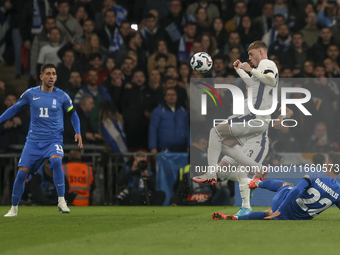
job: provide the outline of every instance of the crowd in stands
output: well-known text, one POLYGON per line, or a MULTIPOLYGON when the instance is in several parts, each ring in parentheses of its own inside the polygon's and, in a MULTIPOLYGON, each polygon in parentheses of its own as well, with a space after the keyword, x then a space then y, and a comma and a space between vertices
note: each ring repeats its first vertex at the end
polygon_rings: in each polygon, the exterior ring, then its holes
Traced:
MULTIPOLYGON (((340 37, 340 8, 336 1, 324 0, 132 0, 0 0, 0 61, 8 65, 15 64, 16 78, 28 77, 28 87, 39 85, 40 66, 50 62, 57 66, 58 79, 56 85, 69 94, 75 105, 80 118, 84 143, 107 143, 116 152, 136 151, 142 149, 150 151, 155 155, 161 151, 187 152, 190 147, 189 120, 189 90, 190 77, 202 79, 203 75, 192 71, 188 63, 192 55, 201 51, 208 52, 213 58, 214 64, 212 70, 203 76, 209 78, 238 78, 232 64, 237 58, 247 62, 247 47, 254 40, 263 40, 268 45, 270 57, 277 65, 282 78, 310 78, 307 83, 302 79, 297 84, 296 79, 279 86, 308 88, 313 99, 305 106, 314 115, 310 117, 302 116, 297 108, 292 118, 299 121, 297 128, 284 128, 279 131, 270 130, 271 149, 277 152, 326 152, 330 150, 339 150, 340 137, 339 133, 340 89, 337 81, 322 78, 340 78, 340 59, 339 55, 340 37)), ((21 113, 14 118, 0 125, 1 151, 5 153, 10 143, 23 144, 29 116, 21 113)), ((5 84, 0 81, 0 99, 2 112, 15 103, 19 96, 5 84)), ((71 123, 65 119, 65 144, 74 142, 71 123)), ((291 93, 291 98, 300 98, 300 93, 291 93)))

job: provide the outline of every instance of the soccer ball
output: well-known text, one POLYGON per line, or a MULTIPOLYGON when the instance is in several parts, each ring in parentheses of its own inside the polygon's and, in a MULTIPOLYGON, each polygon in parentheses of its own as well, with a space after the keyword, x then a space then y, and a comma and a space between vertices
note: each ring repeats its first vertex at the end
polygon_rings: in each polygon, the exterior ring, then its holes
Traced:
POLYGON ((204 73, 208 72, 211 68, 213 64, 212 58, 211 57, 208 53, 204 52, 199 52, 192 56, 191 61, 190 59, 190 64, 193 70, 200 73, 204 73))

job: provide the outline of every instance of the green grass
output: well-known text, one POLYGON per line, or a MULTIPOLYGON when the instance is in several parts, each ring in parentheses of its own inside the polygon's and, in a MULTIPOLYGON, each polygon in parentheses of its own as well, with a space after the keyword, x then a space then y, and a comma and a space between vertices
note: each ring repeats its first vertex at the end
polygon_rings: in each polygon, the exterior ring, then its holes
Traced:
MULTIPOLYGON (((339 209, 332 207, 312 221, 212 221, 211 216, 212 212, 219 211, 226 213, 236 213, 237 207, 76 207, 72 207, 70 215, 58 213, 56 207, 28 207, 20 206, 19 211, 19 216, 14 218, 5 218, 1 216, 8 211, 9 207, 0 207, 0 255, 19 254, 29 255, 50 254, 71 254, 91 255, 100 254, 137 255, 180 254, 202 254, 207 255, 214 254, 233 255, 242 254, 246 255, 267 254, 273 255, 286 254, 291 255, 300 254, 339 254, 338 234, 340 222, 339 209)), ((258 207, 252 209, 259 210, 267 209, 258 207)))

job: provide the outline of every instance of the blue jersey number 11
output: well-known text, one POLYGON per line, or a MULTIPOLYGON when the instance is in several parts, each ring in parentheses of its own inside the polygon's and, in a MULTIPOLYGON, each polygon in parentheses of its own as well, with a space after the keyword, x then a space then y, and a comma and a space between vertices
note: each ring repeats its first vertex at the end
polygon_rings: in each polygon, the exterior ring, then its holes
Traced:
POLYGON ((48 108, 46 108, 40 107, 39 110, 40 108, 40 113, 39 117, 49 118, 47 117, 49 117, 48 112, 48 108))

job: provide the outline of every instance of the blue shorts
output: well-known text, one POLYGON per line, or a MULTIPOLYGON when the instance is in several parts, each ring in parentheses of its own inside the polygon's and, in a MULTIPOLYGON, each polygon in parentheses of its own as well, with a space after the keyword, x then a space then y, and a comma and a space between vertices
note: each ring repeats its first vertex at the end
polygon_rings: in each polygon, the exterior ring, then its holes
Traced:
POLYGON ((40 142, 26 141, 24 148, 22 152, 21 157, 18 164, 18 167, 25 167, 29 169, 31 174, 35 173, 39 168, 42 164, 45 158, 49 158, 54 155, 58 155, 62 157, 64 156, 63 145, 63 144, 58 141, 56 142, 47 141, 49 142, 40 142))
MULTIPOLYGON (((284 200, 289 193, 293 187, 292 185, 285 185, 278 190, 272 201, 272 203, 271 207, 273 212, 275 212, 284 200)), ((275 220, 288 220, 289 218, 289 214, 285 211, 286 210, 282 211, 280 216, 275 218, 275 220)))

